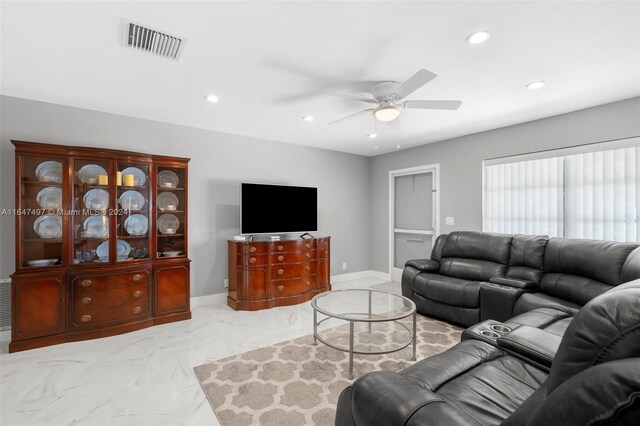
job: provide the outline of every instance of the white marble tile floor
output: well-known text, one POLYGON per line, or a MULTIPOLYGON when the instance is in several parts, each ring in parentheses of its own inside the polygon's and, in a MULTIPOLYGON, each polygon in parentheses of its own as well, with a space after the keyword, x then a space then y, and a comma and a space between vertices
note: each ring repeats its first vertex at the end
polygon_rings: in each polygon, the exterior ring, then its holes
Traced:
MULTIPOLYGON (((193 367, 211 361, 312 333, 312 310, 309 302, 299 305, 252 312, 234 311, 227 306, 225 297, 213 297, 192 307, 192 320, 158 326, 118 336, 53 346, 10 354, 6 353, 10 336, 3 331, 0 342, 0 425, 102 425, 215 425, 219 424, 194 374, 193 367)), ((400 293, 400 284, 371 278, 334 284, 333 289, 354 288, 373 288, 396 293, 400 293)))

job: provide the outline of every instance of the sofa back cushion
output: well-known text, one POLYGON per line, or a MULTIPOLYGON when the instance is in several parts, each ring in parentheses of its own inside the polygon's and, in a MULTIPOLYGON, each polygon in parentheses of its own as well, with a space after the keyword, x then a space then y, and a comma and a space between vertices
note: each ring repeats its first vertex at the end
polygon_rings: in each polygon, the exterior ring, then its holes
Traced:
POLYGON ((545 249, 548 241, 549 237, 545 235, 523 235, 519 234, 514 236, 511 243, 511 247, 509 259, 509 265, 506 273, 506 277, 538 282, 539 283, 543 275, 545 249))
POLYGON ((488 281, 491 277, 504 276, 507 269, 512 236, 505 234, 498 234, 475 232, 451 232, 442 246, 440 263, 441 262, 440 274, 463 279, 479 281, 488 281))

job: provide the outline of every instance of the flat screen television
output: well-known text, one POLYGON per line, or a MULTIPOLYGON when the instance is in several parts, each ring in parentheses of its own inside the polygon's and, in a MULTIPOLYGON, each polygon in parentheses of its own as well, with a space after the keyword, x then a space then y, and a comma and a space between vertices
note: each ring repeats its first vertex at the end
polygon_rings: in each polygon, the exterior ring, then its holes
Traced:
POLYGON ((241 234, 275 234, 305 232, 317 231, 317 188, 313 187, 292 186, 248 183, 241 183, 241 234))

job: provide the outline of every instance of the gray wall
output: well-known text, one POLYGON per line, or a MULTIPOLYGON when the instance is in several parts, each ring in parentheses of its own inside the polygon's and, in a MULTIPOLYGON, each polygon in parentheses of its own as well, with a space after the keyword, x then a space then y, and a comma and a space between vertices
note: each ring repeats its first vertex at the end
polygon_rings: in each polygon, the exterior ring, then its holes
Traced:
MULTIPOLYGON (((14 154, 10 139, 14 139, 81 146, 94 146, 176 156, 190 157, 189 220, 189 253, 192 260, 191 296, 205 295, 224 291, 223 280, 227 275, 227 259, 226 240, 239 232, 239 181, 318 186, 319 234, 332 235, 332 274, 370 270, 369 209, 370 203, 369 158, 360 156, 239 136, 16 98, 1 96, 0 101, 0 209, 14 207, 14 154), (348 262, 348 270, 342 271, 342 262, 348 262)), ((7 278, 14 270, 14 217, 0 217, 0 278, 7 278)))
POLYGON ((571 113, 422 146, 375 157, 371 161, 371 200, 372 270, 388 272, 388 181, 389 171, 403 168, 440 163, 440 233, 446 233, 456 230, 482 230, 482 161, 486 159, 519 154, 640 135, 640 97, 579 111, 571 113), (444 225, 446 216, 455 216, 455 226, 444 225))

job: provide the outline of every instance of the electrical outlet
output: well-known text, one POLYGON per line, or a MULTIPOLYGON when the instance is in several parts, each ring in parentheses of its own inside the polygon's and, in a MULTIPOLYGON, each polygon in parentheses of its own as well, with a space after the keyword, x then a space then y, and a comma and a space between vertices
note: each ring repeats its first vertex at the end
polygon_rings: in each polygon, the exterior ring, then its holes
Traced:
POLYGON ((455 218, 453 217, 446 217, 445 221, 446 225, 451 226, 455 225, 455 218))
POLYGON ((345 270, 347 269, 347 262, 343 262, 342 265, 342 269, 345 270))
POLYGON ((228 279, 224 279, 224 288, 228 288, 228 279))

